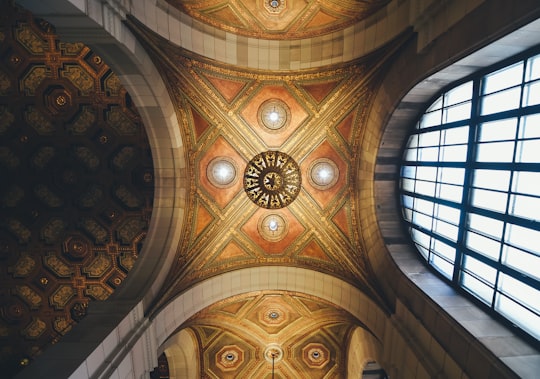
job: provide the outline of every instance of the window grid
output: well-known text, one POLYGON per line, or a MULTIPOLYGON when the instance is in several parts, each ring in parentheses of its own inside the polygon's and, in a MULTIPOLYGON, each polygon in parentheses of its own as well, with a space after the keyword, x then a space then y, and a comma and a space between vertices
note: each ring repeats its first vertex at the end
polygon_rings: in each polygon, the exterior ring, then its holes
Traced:
POLYGON ((400 185, 403 216, 415 244, 424 259, 442 275, 535 338, 540 341, 540 184, 540 76, 540 54, 519 61, 466 82, 448 91, 435 100, 418 122, 404 151, 400 185))

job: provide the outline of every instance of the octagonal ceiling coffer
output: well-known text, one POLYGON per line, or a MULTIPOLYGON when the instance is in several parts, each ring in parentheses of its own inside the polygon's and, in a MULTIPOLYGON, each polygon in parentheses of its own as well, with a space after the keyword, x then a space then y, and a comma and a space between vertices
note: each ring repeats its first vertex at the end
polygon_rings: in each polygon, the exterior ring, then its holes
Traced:
POLYGON ((284 153, 275 151, 269 151, 256 155, 248 164, 244 173, 244 189, 248 196, 254 203, 263 208, 270 209, 277 209, 285 207, 292 203, 296 199, 301 187, 301 178, 299 166, 290 156, 284 153))

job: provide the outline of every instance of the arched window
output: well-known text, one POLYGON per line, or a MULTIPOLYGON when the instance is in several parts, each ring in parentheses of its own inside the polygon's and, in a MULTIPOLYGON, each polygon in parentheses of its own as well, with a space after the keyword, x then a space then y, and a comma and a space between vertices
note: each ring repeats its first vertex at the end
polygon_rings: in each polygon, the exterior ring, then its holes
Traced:
POLYGON ((420 118, 405 147, 401 169, 400 192, 404 220, 420 253, 429 264, 456 286, 463 289, 536 339, 540 341, 540 56, 537 49, 535 55, 531 53, 500 65, 446 91, 435 100, 420 118))

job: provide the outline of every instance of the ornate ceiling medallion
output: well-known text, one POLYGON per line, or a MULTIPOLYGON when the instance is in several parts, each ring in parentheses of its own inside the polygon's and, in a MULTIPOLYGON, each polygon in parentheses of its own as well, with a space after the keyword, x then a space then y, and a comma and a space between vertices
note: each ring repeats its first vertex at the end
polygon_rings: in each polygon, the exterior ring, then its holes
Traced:
POLYGON ((270 362, 275 361, 273 362, 278 362, 282 359, 284 354, 282 348, 278 344, 272 343, 267 346, 264 352, 264 356, 266 360, 270 362))
POLYGON ((282 216, 275 214, 272 214, 261 217, 258 224, 258 229, 261 236, 266 240, 271 242, 275 242, 279 241, 283 239, 287 233, 288 225, 286 221, 282 216))
POLYGON ((260 125, 272 131, 277 131, 287 126, 290 122, 290 110, 288 106, 282 101, 278 99, 270 99, 261 104, 258 110, 258 121, 260 125))
POLYGON ((291 157, 284 153, 275 151, 268 151, 257 155, 248 163, 244 173, 244 189, 251 200, 259 206, 268 209, 277 209, 285 207, 294 201, 300 191, 301 183, 301 178, 299 166, 291 157))
POLYGON ((269 12, 273 14, 278 14, 282 12, 286 5, 286 0, 263 0, 265 9, 269 12))
POLYGON ((312 163, 309 168, 309 174, 308 179, 311 185, 316 188, 321 190, 325 190, 333 187, 336 183, 339 177, 339 170, 336 164, 332 160, 325 158, 319 158, 312 163))
POLYGON ((225 188, 229 187, 236 181, 237 177, 236 172, 237 172, 235 163, 230 159, 226 157, 217 157, 212 160, 209 164, 207 168, 207 177, 210 182, 216 187, 221 188, 225 188))

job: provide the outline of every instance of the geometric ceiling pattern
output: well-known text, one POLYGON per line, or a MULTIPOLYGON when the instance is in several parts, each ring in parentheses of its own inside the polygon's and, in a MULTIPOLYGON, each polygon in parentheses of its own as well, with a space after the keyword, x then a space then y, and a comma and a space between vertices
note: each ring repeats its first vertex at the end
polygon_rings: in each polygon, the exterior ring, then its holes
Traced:
MULTIPOLYGON (((135 19, 128 19, 127 24, 141 42, 161 74, 174 104, 185 149, 189 187, 187 195, 186 221, 175 259, 150 315, 195 284, 224 272, 263 265, 295 266, 334 275, 361 289, 385 310, 387 306, 382 299, 358 234, 356 205, 361 195, 356 189, 359 146, 365 135, 366 116, 386 61, 397 46, 392 44, 346 66, 283 73, 260 70, 246 70, 202 58, 168 42, 148 30, 135 19), (275 194, 288 185, 295 186, 289 194, 275 194), (285 184, 289 174, 300 179, 292 184, 285 184), (293 191, 295 197, 284 201, 293 191)), ((276 367, 276 377, 289 378, 345 377, 346 336, 358 321, 333 308, 334 314, 318 300, 310 299, 303 302, 297 294, 275 291, 229 299, 196 315, 180 328, 189 329, 198 340, 200 376, 207 378, 269 377, 268 349, 277 349, 280 359, 276 367), (304 312, 307 303, 318 304, 330 312, 318 319, 314 308, 304 312)))
POLYGON ((370 268, 357 235, 354 192, 355 176, 350 164, 357 159, 357 145, 362 137, 366 114, 387 50, 382 50, 350 66, 325 70, 307 70, 286 74, 258 71, 246 71, 204 60, 168 43, 132 21, 130 26, 146 46, 163 76, 176 107, 182 134, 188 152, 190 185, 187 229, 161 295, 159 307, 195 283, 226 271, 261 265, 289 265, 311 269, 335 275, 354 284, 378 301, 370 268), (244 173, 253 157, 268 151, 287 154, 298 164, 301 178, 301 187, 295 200, 284 208, 268 209, 253 202, 244 189, 244 173), (269 101, 282 101, 289 110, 282 112, 288 118, 278 130, 267 127, 261 119, 261 111, 269 101), (207 168, 217 161, 227 162, 235 176, 225 185, 217 185, 212 178, 214 171, 207 168), (318 185, 313 168, 322 162, 330 162, 336 178, 328 186, 318 185), (277 230, 270 229, 272 219, 277 230))
POLYGON ((169 4, 200 22, 237 35, 266 39, 297 39, 328 34, 338 30, 342 30, 374 13, 388 4, 390 0, 323 0, 258 0, 244 1, 222 0, 166 0, 169 4))
POLYGON ((190 331, 196 340, 202 360, 199 377, 204 378, 228 379, 239 378, 271 378, 272 364, 271 354, 274 353, 274 378, 312 379, 317 378, 342 378, 346 376, 346 358, 342 346, 347 343, 351 331, 358 327, 357 322, 351 315, 319 299, 300 294, 279 291, 271 292, 267 291, 236 296, 217 303, 198 313, 185 323, 183 327, 190 331))
POLYGON ((130 98, 116 76, 101 58, 84 45, 60 42, 51 25, 3 2, 0 29, 0 225, 0 373, 10 376, 29 363, 49 345, 55 343, 85 316, 89 303, 107 299, 124 280, 135 263, 145 236, 152 211, 153 193, 153 170, 149 144, 140 118, 130 98))

